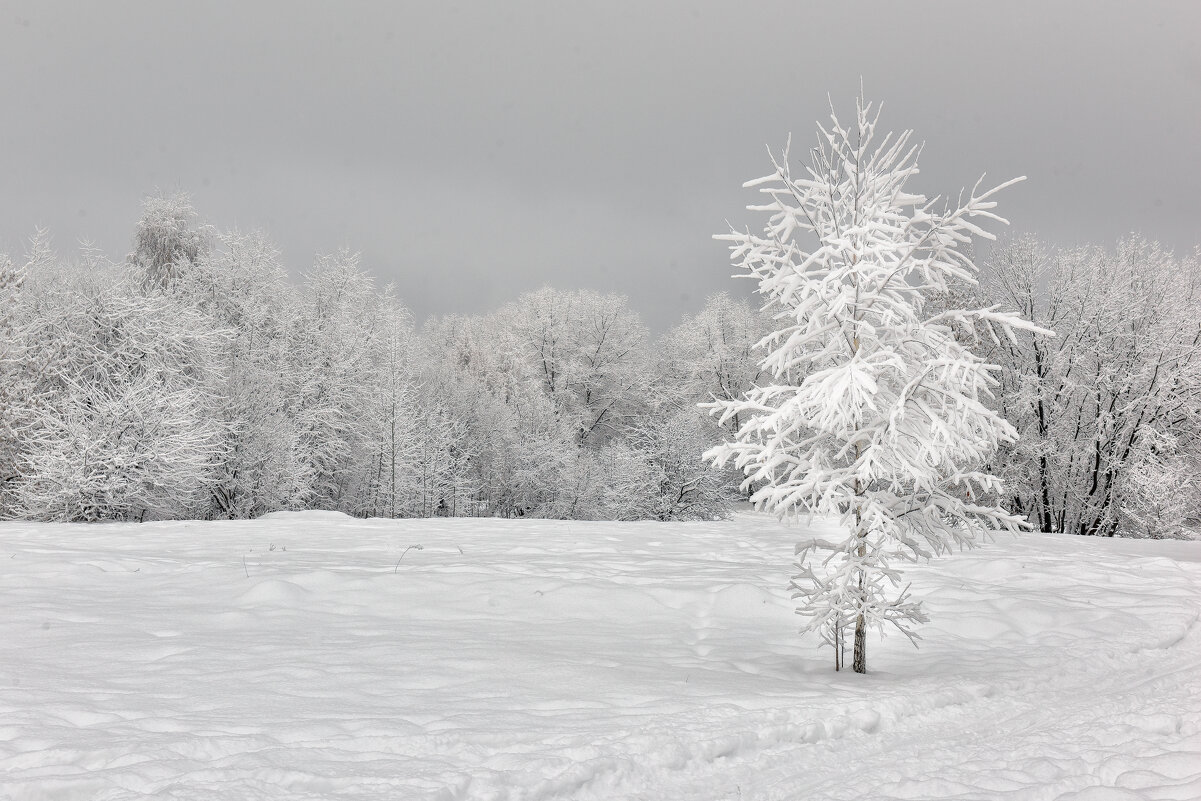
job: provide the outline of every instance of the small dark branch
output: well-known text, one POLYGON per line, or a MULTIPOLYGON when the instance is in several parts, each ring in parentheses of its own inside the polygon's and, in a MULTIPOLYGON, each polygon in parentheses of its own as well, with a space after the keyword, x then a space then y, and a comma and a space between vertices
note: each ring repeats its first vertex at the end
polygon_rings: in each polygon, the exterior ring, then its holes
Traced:
POLYGON ((415 544, 407 547, 400 558, 397 562, 394 568, 394 575, 398 570, 399 566, 405 555, 411 550, 423 550, 423 545, 419 544, 415 544))

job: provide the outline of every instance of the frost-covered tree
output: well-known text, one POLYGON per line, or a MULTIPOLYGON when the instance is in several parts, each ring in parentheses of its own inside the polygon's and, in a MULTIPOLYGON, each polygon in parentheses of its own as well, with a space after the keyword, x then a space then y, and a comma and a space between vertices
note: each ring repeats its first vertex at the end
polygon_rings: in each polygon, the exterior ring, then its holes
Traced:
POLYGON ((553 419, 553 412, 534 386, 524 385, 515 369, 516 351, 510 331, 497 324, 496 316, 470 317, 452 315, 429 320, 422 331, 416 362, 421 370, 415 403, 418 408, 414 436, 417 457, 415 479, 419 481, 412 513, 423 514, 435 512, 441 497, 431 497, 430 488, 441 487, 432 496, 447 496, 449 507, 461 514, 509 516, 519 509, 513 485, 517 444, 537 427, 533 421, 526 419, 540 400, 544 418, 553 419))
POLYGON ((1195 443, 1183 446, 1170 437, 1156 437, 1157 441, 1142 458, 1127 466, 1118 480, 1114 493, 1122 499, 1116 529, 1124 536, 1159 539, 1197 539, 1201 530, 1201 460, 1195 443))
POLYGON ((1001 303, 1059 334, 1054 340, 1021 332, 1013 339, 985 343, 986 357, 1002 366, 1003 389, 997 408, 1023 435, 1016 445, 1005 447, 997 461, 1017 509, 1026 513, 1042 530, 1106 536, 1179 530, 1180 521, 1169 522, 1160 496, 1171 495, 1171 506, 1184 516, 1201 513, 1195 503, 1190 513, 1180 504, 1197 494, 1173 477, 1185 476, 1201 435, 1201 258, 1177 256, 1138 236, 1121 240, 1116 248, 1084 247, 1055 251, 1028 237, 992 249, 978 292, 984 303, 1001 303))
POLYGON ((720 431, 711 418, 701 414, 694 404, 678 410, 669 405, 629 438, 640 451, 653 470, 653 479, 650 483, 653 510, 650 516, 660 520, 710 520, 727 516, 732 502, 738 497, 735 481, 723 471, 714 470, 703 458, 703 453, 721 440, 720 431))
POLYGON ((681 514, 708 519, 724 515, 731 501, 739 497, 740 472, 730 467, 721 470, 707 469, 699 455, 736 433, 742 421, 737 413, 720 426, 712 416, 697 416, 696 404, 738 396, 768 378, 762 367, 755 345, 772 330, 772 318, 743 299, 736 299, 723 292, 709 297, 698 314, 686 317, 662 337, 657 348, 658 362, 652 389, 657 412, 653 420, 643 429, 663 478, 660 518, 673 519, 681 514))
POLYGON ((562 506, 556 517, 590 520, 636 520, 656 517, 656 471, 644 452, 625 442, 613 441, 594 449, 577 449, 565 477, 564 492, 560 495, 562 506))
POLYGON ((645 329, 623 297, 586 291, 565 291, 543 288, 483 317, 451 316, 431 321, 423 330, 426 370, 419 399, 422 417, 416 438, 421 444, 422 513, 429 514, 430 489, 436 488, 434 503, 462 512, 541 517, 629 519, 657 516, 659 487, 654 455, 643 448, 640 436, 654 411, 645 329))
MULTIPOLYGON (((752 307, 746 300, 737 300, 723 292, 709 297, 699 314, 685 318, 662 338, 660 373, 664 379, 666 393, 676 392, 689 405, 718 398, 729 398, 739 396, 765 377, 755 345, 773 329, 771 317, 752 307)), ((728 423, 730 434, 737 430, 740 420, 737 414, 728 423)))
POLYGON ((368 403, 370 456, 364 480, 358 490, 355 512, 365 516, 394 518, 406 514, 408 501, 413 497, 418 427, 414 407, 417 399, 418 387, 412 355, 412 329, 408 310, 389 294, 385 294, 381 311, 381 331, 376 347, 374 378, 368 388, 368 403))
POLYGON ((523 296, 498 313, 513 333, 520 364, 554 404, 559 418, 581 444, 599 445, 619 436, 643 407, 648 379, 646 360, 647 330, 623 296, 586 291, 560 291, 548 287, 523 296))
POLYGON ((280 255, 263 233, 220 233, 199 220, 185 194, 146 200, 129 256, 118 266, 91 252, 81 264, 59 264, 44 234, 35 238, 25 268, 0 260, 0 264, 0 514, 88 520, 158 517, 250 518, 277 509, 331 508, 362 516, 480 515, 641 519, 707 518, 722 513, 736 475, 709 470, 697 455, 720 438, 720 426, 694 408, 713 388, 743 385, 755 313, 723 296, 712 300, 691 328, 653 358, 644 326, 623 297, 587 291, 539 290, 489 315, 440 317, 414 333, 410 315, 388 289, 378 287, 351 252, 320 258, 299 287, 288 280, 280 255))
POLYGON ((209 413, 223 425, 224 456, 214 470, 209 516, 234 519, 251 518, 274 510, 300 508, 312 484, 311 464, 301 457, 301 431, 294 415, 289 414, 292 389, 300 382, 288 371, 291 321, 296 312, 296 290, 289 284, 277 250, 262 232, 232 233, 216 236, 216 246, 176 280, 171 293, 176 301, 202 313, 209 328, 227 333, 215 358, 222 367, 220 385, 212 388, 213 406, 209 413))
POLYGON ((976 221, 995 220, 993 194, 1013 181, 980 193, 979 186, 948 208, 905 189, 917 169, 918 147, 910 144, 911 132, 877 136, 878 113, 860 99, 853 122, 845 128, 832 113, 830 127, 821 127, 809 166, 794 175, 787 147, 768 176, 746 183, 767 196, 769 202, 747 208, 770 215, 762 234, 734 232, 717 238, 729 241, 734 262, 758 281, 759 291, 781 327, 762 341, 764 367, 777 382, 712 405, 723 421, 742 416, 735 439, 707 453, 718 465, 731 461, 745 472, 756 506, 781 516, 834 515, 847 535, 832 541, 815 539, 797 544, 797 570, 791 585, 806 632, 815 631, 834 647, 836 670, 842 666, 844 631, 854 630, 853 670, 866 673, 866 631, 891 624, 914 640, 914 626, 927 618, 902 584, 897 562, 931 557, 957 546, 973 546, 995 530, 1018 530, 1026 522, 995 504, 1003 487, 984 467, 1000 443, 1016 439, 1015 429, 985 404, 996 384, 996 368, 975 355, 958 337, 981 323, 995 336, 1031 326, 1015 315, 992 309, 928 311, 927 299, 957 281, 974 281, 977 269, 963 248, 974 236, 991 237, 976 221))
POLYGON ((0 254, 0 517, 11 513, 11 491, 19 477, 21 411, 29 408, 31 386, 30 373, 25 369, 27 348, 18 336, 18 302, 27 271, 32 267, 37 270, 37 262, 50 258, 47 234, 39 230, 32 240, 27 265, 16 265, 7 254, 0 254))
POLYGON ((187 193, 179 193, 168 196, 157 194, 146 199, 143 204, 143 213, 135 228, 134 249, 126 259, 133 268, 135 275, 145 288, 168 289, 182 276, 190 272, 196 264, 210 250, 213 231, 206 226, 197 227, 192 224, 196 214, 187 193))
POLYGON ((391 321, 383 296, 363 267, 357 254, 344 250, 335 256, 321 256, 305 279, 299 311, 293 316, 289 336, 289 412, 300 431, 299 456, 311 481, 303 504, 308 508, 333 509, 348 512, 357 511, 377 463, 376 439, 382 435, 373 411, 379 369, 386 328, 391 321))
POLYGON ((33 377, 28 405, 22 413, 20 475, 15 483, 13 506, 17 515, 29 519, 77 521, 179 518, 203 515, 215 467, 223 455, 221 426, 211 418, 211 388, 219 384, 219 369, 212 361, 225 335, 208 327, 202 316, 161 294, 142 295, 139 285, 93 256, 80 265, 51 266, 31 272, 20 335, 32 352, 26 363, 33 377))

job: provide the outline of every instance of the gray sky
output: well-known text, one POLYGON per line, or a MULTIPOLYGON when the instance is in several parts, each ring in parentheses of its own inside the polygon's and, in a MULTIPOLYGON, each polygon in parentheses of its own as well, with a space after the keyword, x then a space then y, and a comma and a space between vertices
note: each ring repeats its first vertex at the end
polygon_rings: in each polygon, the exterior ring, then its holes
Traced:
POLYGON ((1056 243, 1109 242, 1134 229, 1182 252, 1198 244, 1201 213, 1201 3, 1097 2, 894 3, 456 2, 331 3, 0 2, 0 249, 18 253, 35 225, 50 226, 60 252, 86 237, 115 257, 127 252, 142 198, 155 191, 189 190, 202 217, 222 228, 265 228, 297 274, 319 253, 352 246, 377 276, 393 283, 416 314, 484 311, 542 284, 624 292, 652 327, 661 331, 716 290, 736 288, 723 245, 710 239, 730 221, 753 221, 741 208, 754 197, 739 185, 770 170, 763 145, 781 146, 790 130, 806 148, 830 97, 849 113, 861 76, 869 98, 885 102, 884 128, 913 128, 926 146, 915 188, 930 194, 956 192, 984 172, 997 181, 1024 173, 1030 179, 1003 194, 999 210, 1018 232, 1035 232, 1056 243))

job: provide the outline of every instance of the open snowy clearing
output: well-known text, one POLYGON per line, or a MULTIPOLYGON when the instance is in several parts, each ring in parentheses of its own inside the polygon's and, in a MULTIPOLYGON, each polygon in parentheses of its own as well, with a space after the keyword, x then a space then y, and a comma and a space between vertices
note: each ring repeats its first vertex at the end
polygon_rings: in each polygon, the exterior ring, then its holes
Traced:
POLYGON ((796 637, 797 622, 785 590, 796 531, 750 513, 722 523, 682 524, 476 520, 355 520, 330 513, 298 513, 249 522, 85 525, 0 524, 0 797, 15 799, 826 799, 1201 799, 1201 543, 1113 541, 1033 534, 908 570, 932 617, 919 651, 898 636, 869 643, 869 676, 832 673, 830 653, 796 637))

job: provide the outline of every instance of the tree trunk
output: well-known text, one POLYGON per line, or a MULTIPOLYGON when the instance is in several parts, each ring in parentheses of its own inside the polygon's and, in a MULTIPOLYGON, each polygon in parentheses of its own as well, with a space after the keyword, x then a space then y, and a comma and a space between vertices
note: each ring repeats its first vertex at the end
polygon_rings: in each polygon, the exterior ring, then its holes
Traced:
POLYGON ((844 651, 843 644, 843 628, 841 614, 840 614, 835 627, 834 636, 835 671, 838 672, 843 668, 843 655, 844 651))
MULTIPOLYGON (((861 610, 856 619, 853 655, 853 671, 862 674, 866 674, 866 623, 864 614, 861 610)), ((862 605, 865 591, 865 579, 864 570, 862 565, 859 569, 859 581, 860 601, 862 605)), ((860 544, 858 553, 861 559, 866 556, 866 544, 860 544)))
POLYGON ((862 674, 866 674, 866 629, 865 620, 863 614, 859 614, 856 619, 853 656, 853 671, 862 674))
MULTIPOLYGON (((854 640, 852 669, 855 673, 866 674, 866 623, 864 613, 860 611, 856 618, 854 640)), ((861 561, 867 554, 865 539, 865 533, 862 529, 862 521, 861 512, 857 509, 855 514, 856 518, 856 526, 860 543, 856 553, 861 561)), ((864 602, 866 581, 865 572, 862 561, 858 569, 858 583, 860 610, 864 602)), ((856 495, 863 494, 857 478, 855 483, 856 495)), ((856 458, 859 459, 859 446, 856 445, 856 458)))

